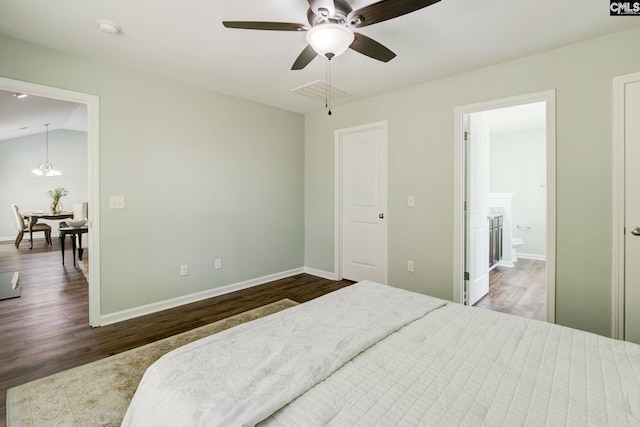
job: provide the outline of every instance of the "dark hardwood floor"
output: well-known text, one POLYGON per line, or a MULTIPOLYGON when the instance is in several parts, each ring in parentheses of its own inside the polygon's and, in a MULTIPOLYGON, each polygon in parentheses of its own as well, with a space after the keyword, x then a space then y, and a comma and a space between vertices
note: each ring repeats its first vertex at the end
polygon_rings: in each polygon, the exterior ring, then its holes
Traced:
POLYGON ((58 238, 53 238, 53 247, 46 247, 43 240, 35 240, 33 249, 29 250, 29 241, 23 241, 19 250, 10 242, 0 242, 0 272, 19 271, 22 297, 0 301, 0 394, 0 425, 4 425, 6 416, 6 392, 9 388, 143 345, 285 298, 302 303, 353 283, 349 281, 337 282, 303 274, 176 308, 100 328, 88 327, 88 285, 81 271, 70 262, 62 265, 58 238))
POLYGON ((539 320, 545 320, 546 316, 545 269, 545 261, 526 259, 519 259, 512 268, 496 266, 490 273, 490 284, 489 293, 477 302, 474 306, 539 320))

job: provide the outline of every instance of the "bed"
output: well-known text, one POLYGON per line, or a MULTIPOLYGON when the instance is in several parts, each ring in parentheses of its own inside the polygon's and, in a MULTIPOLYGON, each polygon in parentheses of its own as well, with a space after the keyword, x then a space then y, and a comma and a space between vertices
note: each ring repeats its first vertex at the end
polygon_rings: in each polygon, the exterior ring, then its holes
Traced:
POLYGON ((565 426, 570 425, 625 426, 640 425, 640 346, 552 324, 461 305, 371 282, 364 281, 292 308, 216 334, 172 351, 150 366, 141 381, 124 418, 122 426, 379 426, 454 425, 565 426))

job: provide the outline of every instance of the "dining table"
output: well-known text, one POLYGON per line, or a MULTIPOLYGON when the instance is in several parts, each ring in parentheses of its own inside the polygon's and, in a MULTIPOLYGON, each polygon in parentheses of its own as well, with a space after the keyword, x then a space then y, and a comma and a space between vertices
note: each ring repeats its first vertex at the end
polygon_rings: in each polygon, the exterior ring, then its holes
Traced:
POLYGON ((57 214, 42 212, 44 211, 32 211, 23 213, 22 212, 22 216, 27 220, 31 244, 31 250, 33 247, 33 227, 40 219, 51 220, 61 220, 66 219, 73 218, 74 214, 72 211, 65 211, 57 214))

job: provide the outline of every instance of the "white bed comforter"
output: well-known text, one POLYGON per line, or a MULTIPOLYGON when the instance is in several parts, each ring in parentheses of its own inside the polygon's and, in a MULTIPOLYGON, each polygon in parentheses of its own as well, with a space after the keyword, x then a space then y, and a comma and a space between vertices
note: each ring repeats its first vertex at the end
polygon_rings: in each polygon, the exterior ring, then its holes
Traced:
POLYGON ((556 325, 450 303, 413 322, 356 357, 331 376, 277 412, 260 426, 268 426, 447 426, 640 426, 640 346, 556 325))
POLYGON ((122 423, 123 426, 250 426, 260 422, 291 401, 328 377, 355 356, 409 323, 444 305, 444 301, 370 282, 362 282, 304 304, 225 331, 187 345, 168 353, 151 366, 144 375, 122 423))
POLYGON ((640 346, 560 326, 459 305, 368 282, 360 283, 307 303, 204 339, 168 354, 148 369, 127 413, 123 426, 234 426, 260 424, 264 426, 585 426, 640 426, 640 346))

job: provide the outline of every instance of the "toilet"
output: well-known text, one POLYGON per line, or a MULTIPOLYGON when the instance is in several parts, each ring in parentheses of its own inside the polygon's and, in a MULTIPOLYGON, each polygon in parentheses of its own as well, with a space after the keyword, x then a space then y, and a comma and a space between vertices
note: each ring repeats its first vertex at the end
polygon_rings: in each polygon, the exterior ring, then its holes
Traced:
POLYGON ((517 262, 517 250, 515 250, 524 244, 524 240, 522 238, 512 237, 511 242, 512 240, 513 258, 513 262, 517 262))

